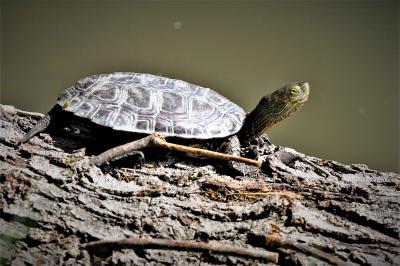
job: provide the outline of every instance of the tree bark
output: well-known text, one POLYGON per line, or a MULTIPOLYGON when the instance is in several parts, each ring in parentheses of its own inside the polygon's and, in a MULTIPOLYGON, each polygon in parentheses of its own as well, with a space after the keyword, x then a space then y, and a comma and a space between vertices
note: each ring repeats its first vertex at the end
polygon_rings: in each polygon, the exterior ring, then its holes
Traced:
POLYGON ((381 265, 400 265, 400 178, 398 174, 379 172, 360 164, 346 165, 305 155, 289 148, 263 144, 257 147, 257 152, 265 161, 261 170, 249 167, 244 177, 228 176, 222 171, 218 161, 184 158, 173 166, 168 166, 164 159, 154 155, 154 150, 146 153, 146 163, 137 169, 124 165, 110 164, 100 167, 88 165, 89 157, 85 152, 85 141, 73 140, 66 135, 57 137, 43 132, 20 146, 16 145, 23 135, 42 115, 18 110, 11 106, 0 105, 0 264, 27 265, 59 264, 64 265, 88 265, 129 264, 134 265, 173 264, 182 265, 235 264, 250 265, 267 263, 284 265, 288 264, 381 265))

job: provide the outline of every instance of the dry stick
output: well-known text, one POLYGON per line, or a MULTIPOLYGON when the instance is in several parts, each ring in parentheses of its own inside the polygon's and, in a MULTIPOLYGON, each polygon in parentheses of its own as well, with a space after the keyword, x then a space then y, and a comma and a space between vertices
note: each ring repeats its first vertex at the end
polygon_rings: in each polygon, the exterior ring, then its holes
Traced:
POLYGON ((160 137, 156 137, 154 140, 154 145, 162 147, 167 149, 174 150, 189 153, 193 155, 193 156, 214 158, 224 160, 231 160, 253 165, 258 167, 262 167, 262 162, 260 162, 256 160, 249 159, 244 157, 227 154, 208 150, 199 148, 190 147, 182 145, 167 142, 164 138, 160 137))
POLYGON ((262 163, 258 161, 238 156, 231 155, 207 150, 203 149, 195 148, 177 144, 169 143, 158 133, 153 133, 153 134, 138 140, 121 145, 106 151, 99 155, 90 159, 90 164, 101 165, 108 161, 128 154, 146 147, 155 146, 161 147, 172 150, 189 153, 193 154, 194 156, 203 157, 215 158, 225 160, 231 160, 245 163, 254 165, 261 168, 262 163))
POLYGON ((152 249, 160 249, 173 250, 186 251, 203 252, 207 251, 227 255, 232 255, 240 257, 245 257, 257 259, 262 259, 268 262, 278 263, 278 253, 263 250, 229 246, 202 242, 186 241, 181 241, 165 239, 145 238, 127 238, 129 239, 117 240, 103 240, 91 242, 83 245, 84 248, 93 253, 104 253, 108 251, 131 248, 152 249))
POLYGON ((330 263, 334 265, 348 265, 350 264, 337 257, 316 248, 308 246, 308 245, 289 240, 285 239, 284 239, 277 234, 271 234, 266 239, 268 246, 276 248, 278 247, 282 247, 291 248, 299 251, 307 255, 310 255, 319 259, 330 263))
POLYGON ((17 109, 17 114, 21 116, 31 116, 36 118, 40 118, 44 117, 44 114, 36 112, 32 112, 20 110, 17 109))
POLYGON ((115 147, 104 152, 97 156, 90 158, 89 162, 90 164, 99 166, 110 160, 120 157, 141 149, 151 146, 152 142, 153 137, 154 138, 153 134, 138 140, 134 141, 115 147))

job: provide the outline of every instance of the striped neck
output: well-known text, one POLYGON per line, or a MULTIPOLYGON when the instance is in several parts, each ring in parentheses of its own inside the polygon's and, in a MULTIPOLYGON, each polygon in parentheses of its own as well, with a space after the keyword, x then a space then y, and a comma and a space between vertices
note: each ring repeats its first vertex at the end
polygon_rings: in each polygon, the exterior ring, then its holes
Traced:
POLYGON ((252 140, 259 137, 267 130, 283 119, 289 116, 297 110, 307 101, 309 92, 309 85, 305 82, 299 82, 295 83, 289 84, 263 97, 252 112, 247 116, 241 129, 238 133, 238 137, 243 144, 247 144, 252 140), (299 96, 292 96, 294 86, 300 90, 299 96))

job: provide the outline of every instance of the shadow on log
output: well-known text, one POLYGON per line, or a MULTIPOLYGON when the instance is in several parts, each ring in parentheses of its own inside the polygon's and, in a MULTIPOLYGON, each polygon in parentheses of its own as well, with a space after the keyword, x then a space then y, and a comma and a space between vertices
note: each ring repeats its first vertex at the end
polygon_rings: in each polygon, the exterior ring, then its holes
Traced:
POLYGON ((42 133, 21 146, 16 145, 23 135, 42 115, 18 110, 11 106, 0 105, 0 252, 0 264, 25 265, 59 264, 66 265, 86 265, 131 264, 135 265, 164 264, 188 265, 195 264, 235 264, 250 265, 266 263, 276 264, 390 265, 400 265, 400 178, 398 174, 374 171, 363 165, 347 165, 304 155, 292 149, 272 145, 258 146, 256 152, 266 161, 262 170, 249 170, 244 178, 224 174, 216 160, 201 160, 182 157, 180 162, 171 167, 157 150, 145 151, 146 161, 141 168, 132 168, 125 161, 134 163, 134 158, 124 158, 124 164, 113 163, 100 167, 87 165, 89 158, 84 148, 87 140, 75 140, 71 138, 42 133), (55 143, 64 142, 64 149, 55 143))

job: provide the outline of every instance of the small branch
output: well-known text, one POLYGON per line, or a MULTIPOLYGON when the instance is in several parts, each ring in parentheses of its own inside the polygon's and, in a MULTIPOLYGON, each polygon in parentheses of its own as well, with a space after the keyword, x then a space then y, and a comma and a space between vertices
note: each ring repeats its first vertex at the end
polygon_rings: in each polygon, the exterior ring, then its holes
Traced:
POLYGON ((165 239, 139 238, 127 238, 129 239, 117 240, 104 240, 91 242, 83 245, 84 248, 93 253, 104 253, 111 250, 116 250, 132 248, 149 249, 156 249, 175 250, 184 251, 205 252, 205 251, 219 254, 258 259, 263 259, 264 261, 276 263, 278 262, 278 253, 271 252, 252 248, 253 249, 248 248, 236 247, 201 242, 187 241, 181 241, 165 239))
POLYGON ((35 119, 39 119, 43 117, 45 115, 40 113, 34 112, 30 112, 18 109, 11 105, 4 105, 0 104, 0 117, 1 117, 6 114, 7 115, 13 115, 23 117, 34 117, 35 119))
POLYGON ((208 150, 199 148, 190 147, 182 145, 167 142, 162 138, 159 137, 154 139, 156 145, 167 149, 179 151, 189 153, 196 157, 206 157, 224 160, 229 160, 236 161, 256 166, 260 168, 262 166, 262 162, 239 156, 236 156, 208 150))
POLYGON ((310 255, 317 258, 330 263, 334 265, 348 265, 350 264, 337 257, 316 248, 308 246, 308 245, 289 240, 285 239, 284 239, 277 234, 272 234, 266 238, 267 246, 269 246, 275 248, 282 247, 291 248, 295 250, 299 251, 307 255, 310 255))
POLYGON ((21 116, 25 116, 27 117, 31 116, 36 118, 39 119, 45 116, 44 115, 44 114, 36 112, 33 112, 25 111, 17 109, 17 114, 21 116))
POLYGON ((106 151, 99 155, 91 158, 89 161, 90 164, 99 166, 110 160, 127 155, 135 151, 140 150, 147 147, 154 146, 162 147, 168 149, 192 154, 193 156, 202 157, 206 157, 219 159, 226 160, 231 160, 253 165, 261 167, 262 163, 256 160, 249 159, 244 157, 237 156, 216 152, 203 149, 186 146, 167 142, 161 135, 157 133, 153 133, 147 137, 121 145, 106 151))
POLYGON ((151 146, 154 135, 150 135, 148 136, 138 140, 134 141, 115 147, 104 152, 97 156, 90 158, 89 163, 90 164, 99 166, 107 162, 120 157, 130 154, 131 152, 135 151, 151 146))

